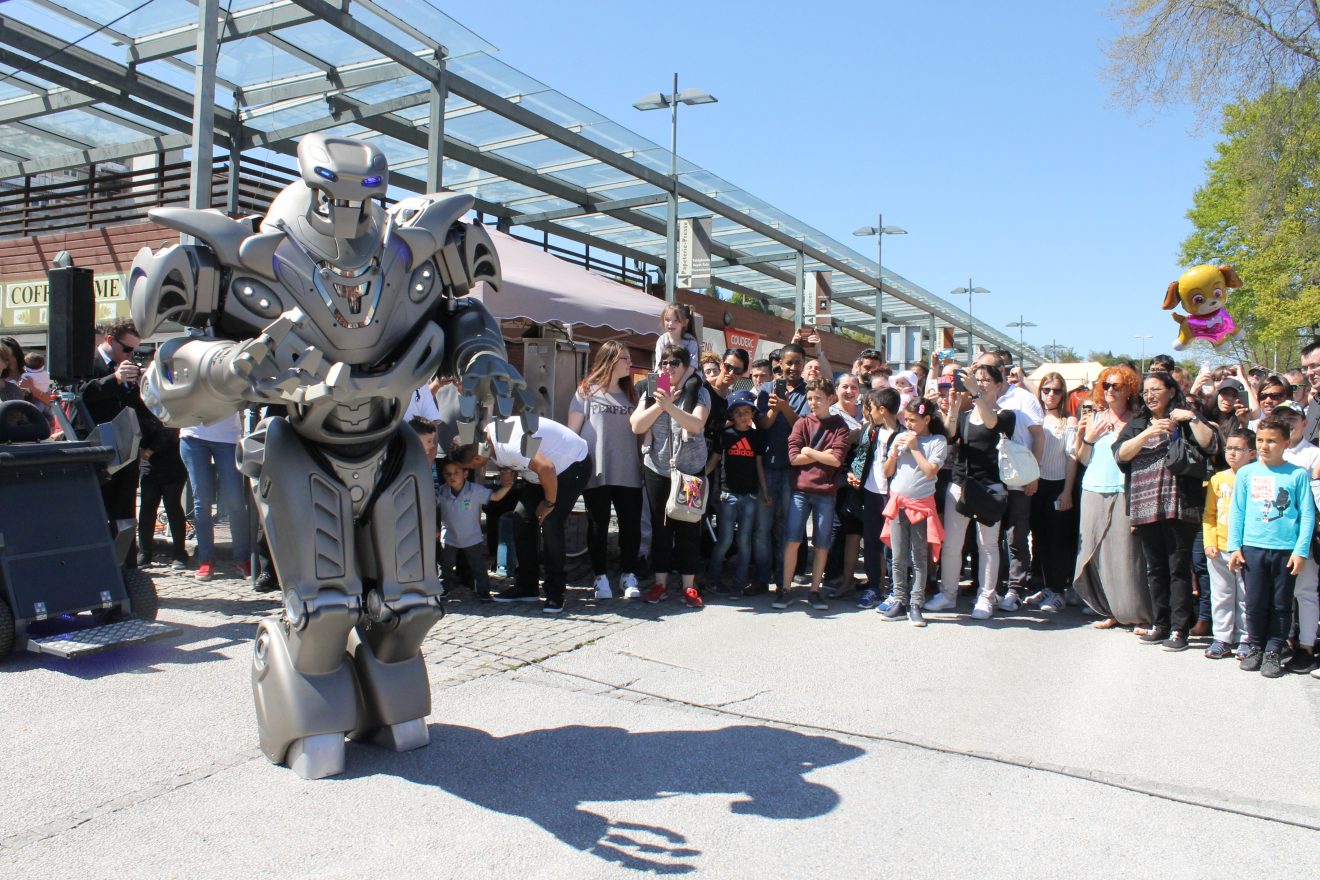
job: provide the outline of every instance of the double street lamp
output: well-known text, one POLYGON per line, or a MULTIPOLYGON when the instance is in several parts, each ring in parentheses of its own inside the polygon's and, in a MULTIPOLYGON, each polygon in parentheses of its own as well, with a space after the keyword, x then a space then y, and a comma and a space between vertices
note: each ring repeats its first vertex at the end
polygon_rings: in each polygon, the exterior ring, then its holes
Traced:
POLYGON ((671 112, 671 151, 670 188, 667 196, 665 294, 666 302, 676 302, 678 184, 676 140, 678 104, 694 105, 714 103, 718 100, 708 93, 698 89, 685 89, 680 93, 678 89, 678 73, 673 76, 672 90, 668 93, 651 93, 632 104, 636 109, 642 111, 656 110, 668 108, 671 112))
POLYGON ((1133 335, 1135 336, 1132 338, 1141 340, 1141 353, 1140 358, 1141 370, 1141 374, 1145 375, 1145 350, 1146 340, 1147 340, 1153 337, 1150 335, 1133 335))
POLYGON ((882 283, 883 266, 882 261, 882 244, 884 235, 898 235, 907 234, 907 230, 896 226, 884 226, 882 213, 877 219, 877 225, 858 228, 853 234, 857 236, 875 236, 877 240, 877 260, 875 320, 875 347, 887 361, 888 359, 883 311, 884 305, 884 295, 882 283))
POLYGON ((975 359, 974 344, 974 338, 972 314, 972 294, 990 294, 991 290, 981 287, 974 287, 970 278, 967 286, 953 289, 949 295, 967 295, 968 299, 968 353, 969 361, 975 359))
POLYGON ((1028 327, 1038 327, 1035 323, 1025 321, 1024 316, 1020 315, 1018 322, 1013 322, 1006 325, 1010 328, 1019 328, 1019 358, 1023 366, 1025 373, 1025 354, 1024 329, 1028 327))

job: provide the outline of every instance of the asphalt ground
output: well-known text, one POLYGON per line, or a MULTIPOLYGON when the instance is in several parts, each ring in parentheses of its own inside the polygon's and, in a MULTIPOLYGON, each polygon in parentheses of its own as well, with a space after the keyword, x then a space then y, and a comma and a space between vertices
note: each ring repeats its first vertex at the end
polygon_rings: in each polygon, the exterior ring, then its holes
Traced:
POLYGON ((545 618, 535 606, 483 606, 459 592, 425 646, 433 693, 430 747, 401 755, 350 743, 343 776, 306 782, 258 752, 248 675, 253 624, 278 606, 229 575, 202 582, 153 567, 164 619, 184 627, 179 638, 72 661, 21 654, 0 665, 0 789, 8 793, 0 820, 0 877, 619 877, 679 873, 722 878, 874 876, 1113 877, 1305 876, 1320 866, 1320 681, 1301 675, 1270 681, 1191 651, 1176 655, 1139 644, 1129 632, 1092 630, 1080 612, 1005 614, 988 623, 935 614, 924 631, 836 601, 829 612, 772 611, 765 597, 689 610, 677 603, 596 602, 579 578, 563 618, 545 618))

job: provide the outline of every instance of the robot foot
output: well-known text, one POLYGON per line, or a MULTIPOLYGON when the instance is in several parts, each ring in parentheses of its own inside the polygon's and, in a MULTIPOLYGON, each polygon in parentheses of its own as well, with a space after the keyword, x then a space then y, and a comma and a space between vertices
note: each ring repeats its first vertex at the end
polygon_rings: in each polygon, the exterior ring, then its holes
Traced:
POLYGON ((423 718, 384 726, 377 729, 370 735, 369 742, 383 748, 398 752, 408 751, 424 747, 429 744, 429 730, 423 718))
POLYGON ((345 741, 343 733, 333 733, 308 736, 294 740, 287 750, 285 762, 290 769, 304 779, 313 780, 341 774, 345 768, 345 741))

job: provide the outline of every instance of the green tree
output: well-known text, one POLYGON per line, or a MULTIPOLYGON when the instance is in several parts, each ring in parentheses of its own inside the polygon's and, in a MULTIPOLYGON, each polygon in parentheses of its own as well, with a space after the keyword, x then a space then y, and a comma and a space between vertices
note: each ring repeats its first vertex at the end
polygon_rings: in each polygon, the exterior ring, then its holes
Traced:
POLYGON ((1187 213, 1195 229, 1182 245, 1180 257, 1185 265, 1206 262, 1233 264, 1246 286, 1234 292, 1227 307, 1246 331, 1243 339, 1233 345, 1232 352, 1238 359, 1280 368, 1296 365, 1299 348, 1320 326, 1320 82, 1309 82, 1298 88, 1277 88, 1258 98, 1225 107, 1222 141, 1208 167, 1207 182, 1196 192, 1193 208, 1187 213))

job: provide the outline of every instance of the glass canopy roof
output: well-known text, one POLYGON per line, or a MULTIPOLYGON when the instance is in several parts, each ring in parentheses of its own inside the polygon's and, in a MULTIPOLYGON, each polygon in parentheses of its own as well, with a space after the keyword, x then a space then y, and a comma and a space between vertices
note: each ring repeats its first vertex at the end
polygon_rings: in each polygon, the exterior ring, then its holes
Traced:
MULTIPOLYGON (((217 148, 270 151, 261 158, 289 163, 300 135, 317 130, 372 139, 391 159, 391 184, 412 191, 425 190, 431 95, 438 53, 444 55, 449 87, 445 101, 443 187, 473 195, 482 214, 659 266, 663 264, 670 151, 499 60, 493 46, 426 1, 422 0, 220 0, 215 96, 217 148)), ((191 146, 192 96, 196 88, 197 0, 7 0, 0 13, 0 180, 79 167, 191 146)), ((679 156, 680 217, 714 215, 712 272, 717 284, 791 309, 795 294, 795 251, 804 250, 804 272, 832 270, 835 321, 870 335, 874 329, 876 262, 735 185, 679 156)), ((883 270, 887 323, 966 328, 971 324, 978 340, 1016 349, 1016 341, 893 272, 883 270)))

